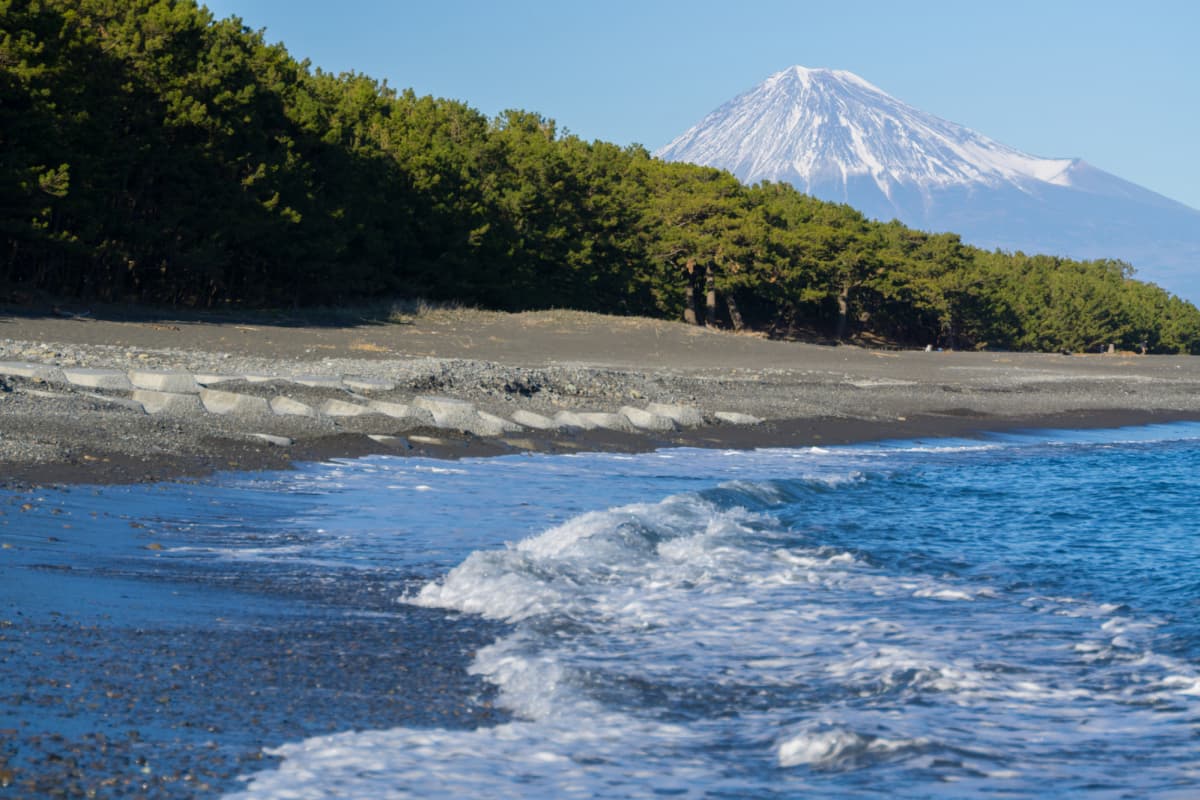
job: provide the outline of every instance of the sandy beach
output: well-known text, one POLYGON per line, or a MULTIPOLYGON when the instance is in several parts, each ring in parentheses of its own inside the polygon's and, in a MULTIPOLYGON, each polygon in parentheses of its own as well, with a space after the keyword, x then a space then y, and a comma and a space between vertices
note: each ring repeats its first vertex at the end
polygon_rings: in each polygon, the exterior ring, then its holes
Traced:
POLYGON ((384 453, 457 457, 533 451, 642 450, 674 446, 745 448, 844 443, 879 439, 968 435, 980 431, 1046 427, 1104 427, 1200 418, 1200 360, 1188 357, 908 351, 782 342, 663 321, 558 311, 509 314, 457 309, 423 309, 385 321, 314 315, 196 316, 120 310, 34 313, 0 310, 0 480, 10 485, 149 481, 204 475, 216 470, 286 468, 291 462, 384 453), (426 412, 410 411, 420 398, 457 401, 501 428, 432 420, 426 412), (148 390, 108 376, 185 376, 209 381, 203 403, 186 392, 148 390), (686 412, 675 424, 634 426, 626 415, 666 407, 686 412), (258 404, 213 412, 212 398, 228 400, 231 395, 258 404))

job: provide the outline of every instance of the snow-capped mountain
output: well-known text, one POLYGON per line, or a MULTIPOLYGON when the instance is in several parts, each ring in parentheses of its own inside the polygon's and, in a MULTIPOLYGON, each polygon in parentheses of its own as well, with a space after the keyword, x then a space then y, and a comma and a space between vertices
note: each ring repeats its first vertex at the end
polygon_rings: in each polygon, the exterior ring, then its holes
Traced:
POLYGON ((727 168, 747 184, 762 180, 785 181, 819 198, 846 203, 877 219, 897 219, 917 228, 961 233, 965 241, 981 246, 1089 258, 1124 258, 1136 266, 1139 276, 1191 300, 1200 300, 1200 212, 1098 169, 1079 159, 1036 157, 905 104, 851 72, 794 66, 770 77, 760 85, 726 103, 655 154, 662 158, 727 168))

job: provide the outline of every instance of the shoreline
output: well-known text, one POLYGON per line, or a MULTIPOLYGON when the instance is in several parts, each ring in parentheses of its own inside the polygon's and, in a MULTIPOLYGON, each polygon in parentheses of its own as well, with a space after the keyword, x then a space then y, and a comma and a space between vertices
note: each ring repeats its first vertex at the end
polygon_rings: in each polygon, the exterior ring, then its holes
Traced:
MULTIPOLYGON (((283 327, 165 321, 16 319, 0 316, 0 484, 9 496, 1 512, 8 593, 0 626, 0 656, 13 689, 5 703, 14 745, 0 756, 0 781, 31 797, 68 787, 107 786, 115 793, 220 794, 244 787, 243 777, 279 763, 266 749, 352 729, 410 727, 475 730, 508 720, 490 685, 468 667, 505 625, 456 612, 394 604, 396 597, 431 578, 432 548, 418 569, 391 562, 377 539, 352 542, 320 571, 284 558, 225 559, 210 552, 214 544, 260 549, 276 526, 286 550, 296 533, 275 506, 301 501, 270 486, 166 487, 105 491, 113 484, 203 480, 217 471, 287 470, 311 463, 380 453, 451 459, 534 453, 641 452, 667 447, 732 448, 835 446, 892 440, 920 441, 1052 429, 1098 429, 1200 420, 1200 359, 876 351, 775 342, 657 322, 568 314, 436 316, 397 326, 283 327), (461 424, 555 416, 584 421, 626 408, 679 407, 699 416, 663 431, 525 427, 489 434, 378 413, 335 414, 374 403, 412 404, 432 394, 470 407, 461 424), (151 412, 154 399, 116 380, 197 378, 208 372, 232 373, 215 387, 244 399, 252 412, 221 414, 206 408, 199 392, 176 392, 179 409, 151 412), (385 569, 347 569, 340 558, 356 550, 385 569), (68 380, 71 370, 89 370, 78 379, 106 377, 110 385, 89 387, 68 380), (283 415, 262 410, 299 404, 319 412, 283 415), (32 377, 13 374, 31 362, 40 366, 32 377), (758 417, 738 425, 720 412, 758 417)), ((339 499, 318 499, 320 514, 355 512, 363 496, 349 491, 339 499)), ((496 483, 493 490, 546 505, 545 493, 496 483)), ((405 527, 389 515, 386 541, 399 552, 418 545, 391 530, 405 527)), ((472 509, 508 524, 487 493, 472 509)), ((420 512, 427 496, 404 494, 392 500, 420 512)), ((441 501, 463 514, 464 495, 444 493, 441 501)), ((431 524, 430 540, 454 539, 431 524)), ((693 472, 685 453, 672 469, 693 472)), ((374 475, 352 476, 374 490, 374 475)))
POLYGON ((338 434, 297 442, 286 451, 274 446, 227 440, 215 442, 213 450, 206 455, 132 454, 102 451, 69 461, 42 463, 0 463, 0 489, 11 491, 97 485, 201 481, 223 472, 255 472, 286 471, 307 464, 380 455, 451 460, 532 454, 554 455, 597 452, 642 453, 674 448, 745 450, 857 445, 874 442, 934 439, 976 438, 1003 433, 1060 430, 1098 430, 1183 422, 1200 422, 1200 413, 1162 410, 1107 409, 1022 417, 994 418, 942 415, 917 415, 903 420, 885 421, 837 418, 807 418, 769 421, 752 428, 729 428, 677 433, 671 437, 603 431, 583 431, 573 434, 542 433, 498 440, 441 431, 415 432, 439 439, 439 444, 409 442, 397 446, 379 443, 362 434, 338 434))
POLYGON ((850 444, 889 439, 962 437, 1014 430, 1106 428, 1200 419, 1200 359, 1186 356, 1082 355, 981 352, 883 351, 770 340, 664 321, 560 311, 505 313, 436 308, 392 323, 263 318, 164 318, 141 312, 99 318, 0 311, 0 485, 6 488, 190 480, 220 472, 288 469, 296 464, 379 454, 456 458, 524 453, 631 452, 681 446, 740 449, 850 444))

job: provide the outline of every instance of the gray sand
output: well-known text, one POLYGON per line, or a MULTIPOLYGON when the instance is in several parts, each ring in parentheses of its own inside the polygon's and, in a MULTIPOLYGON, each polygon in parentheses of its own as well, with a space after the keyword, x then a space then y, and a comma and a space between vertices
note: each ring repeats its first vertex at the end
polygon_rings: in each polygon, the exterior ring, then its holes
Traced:
POLYGON ((386 452, 454 457, 535 450, 638 449, 677 445, 744 447, 858 441, 884 437, 957 435, 980 430, 1043 426, 1080 427, 1200 418, 1200 359, 1182 357, 895 351, 774 341, 660 321, 558 311, 511 314, 432 309, 388 325, 271 317, 171 319, 109 315, 105 319, 10 313, 0 316, 0 363, 39 366, 38 375, 0 373, 0 479, 9 482, 106 482, 162 479, 225 469, 280 468, 293 461, 386 452), (393 415, 420 398, 455 399, 470 402, 473 423, 417 410, 403 418, 393 415), (700 417, 657 429, 633 415, 664 405, 700 417), (200 378, 231 377, 200 395, 179 388, 180 373, 200 378), (590 430, 567 412, 601 414, 609 427, 590 430), (546 429, 530 423, 557 417, 570 423, 546 429), (729 414, 749 415, 764 422, 752 425, 729 414), (124 385, 130 375, 153 389, 124 385))

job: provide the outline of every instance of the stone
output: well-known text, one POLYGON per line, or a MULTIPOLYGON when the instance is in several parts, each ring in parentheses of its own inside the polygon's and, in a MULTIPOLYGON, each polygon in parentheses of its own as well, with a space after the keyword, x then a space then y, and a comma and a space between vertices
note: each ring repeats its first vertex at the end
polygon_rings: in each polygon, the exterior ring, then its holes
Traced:
POLYGON ((395 382, 382 379, 359 377, 348 377, 343 379, 345 386, 355 391, 372 392, 376 391, 383 392, 391 391, 395 389, 395 382))
POLYGON ((627 418, 632 425, 639 429, 660 432, 666 432, 678 430, 676 423, 672 418, 663 416, 646 410, 630 406, 625 406, 620 409, 620 413, 627 418))
POLYGON ((340 389, 344 388, 343 380, 339 377, 333 376, 297 376, 290 379, 292 383, 311 388, 325 388, 340 389))
POLYGON ((62 371, 66 380, 73 385, 88 388, 126 391, 131 389, 132 385, 127 375, 123 372, 113 369, 75 368, 70 368, 62 371))
POLYGON ((132 400, 141 404, 147 414, 187 415, 199 413, 204 410, 197 394, 156 391, 143 389, 137 389, 132 394, 132 400))
POLYGON ((294 444, 294 440, 288 437, 264 433, 252 433, 248 435, 253 438, 275 446, 286 447, 294 444))
POLYGON ((135 388, 161 392, 197 394, 200 388, 193 376, 186 372, 164 372, 133 370, 128 373, 129 380, 135 388))
POLYGON ((407 420, 417 425, 435 426, 433 414, 426 409, 406 404, 385 401, 373 400, 368 402, 368 407, 378 413, 397 419, 407 420))
POLYGON ((83 396, 106 404, 125 408, 136 413, 141 414, 147 413, 141 403, 129 398, 85 392, 83 396))
POLYGON ((539 430, 556 430, 562 426, 553 419, 537 413, 523 409, 520 409, 512 413, 512 419, 520 425, 539 430))
POLYGON ((408 446, 407 441, 402 437, 384 434, 368 434, 368 438, 378 443, 390 446, 404 448, 408 446))
POLYGON ((434 427, 452 430, 458 430, 478 436, 492 437, 501 435, 506 432, 521 430, 521 426, 497 416, 479 411, 469 402, 450 398, 426 396, 419 396, 412 401, 414 407, 428 411, 432 415, 434 427))
POLYGON ((235 379, 239 379, 249 383, 256 384, 266 383, 279 380, 279 376, 274 375, 254 374, 245 374, 240 376, 235 376, 235 379))
POLYGON ((438 446, 444 446, 450 444, 447 440, 435 437, 419 435, 414 435, 409 437, 409 441, 419 444, 438 446))
POLYGON ((194 382, 202 386, 208 386, 231 381, 238 380, 235 376, 206 373, 197 373, 193 375, 194 382))
POLYGON ((559 427, 584 430, 593 430, 598 427, 595 423, 590 421, 580 414, 576 412, 566 410, 562 410, 555 414, 554 421, 559 427))
POLYGON ((434 425, 438 427, 468 431, 478 422, 478 412, 470 402, 450 398, 427 396, 420 396, 415 398, 412 405, 418 408, 424 409, 432 415, 434 425))
POLYGON ((751 415, 735 412, 715 412, 714 417, 719 421, 734 425, 758 425, 763 423, 763 419, 751 415))
POLYGON ((199 394, 202 403, 208 412, 221 415, 239 416, 261 416, 271 414, 271 409, 267 400, 256 396, 210 389, 202 389, 199 394))
POLYGON ((627 418, 620 414, 604 412, 579 412, 578 416, 595 427, 615 431, 629 431, 633 430, 633 426, 627 418))
POLYGON ((68 393, 34 389, 26 389, 20 390, 27 395, 48 399, 66 399, 71 397, 72 395, 68 393))
POLYGON ((65 381, 62 370, 52 365, 24 362, 7 362, 0 362, 0 375, 5 375, 43 381, 50 383, 61 383, 65 381))
POLYGON ((365 414, 370 413, 371 409, 366 406, 335 399, 328 399, 320 406, 320 413, 326 416, 344 418, 361 416, 365 414))
POLYGON ((276 396, 269 401, 270 409, 275 415, 282 416, 294 416, 317 417, 317 411, 307 404, 284 396, 276 396))
POLYGON ((472 432, 486 436, 498 436, 508 433, 519 432, 525 428, 521 425, 515 422, 487 412, 479 411, 478 416, 481 424, 472 432))
POLYGON ((703 416, 699 410, 694 407, 680 404, 650 403, 646 407, 647 412, 669 418, 682 427, 697 427, 704 424, 703 416))

